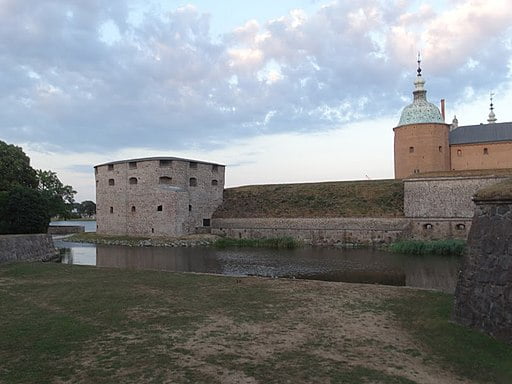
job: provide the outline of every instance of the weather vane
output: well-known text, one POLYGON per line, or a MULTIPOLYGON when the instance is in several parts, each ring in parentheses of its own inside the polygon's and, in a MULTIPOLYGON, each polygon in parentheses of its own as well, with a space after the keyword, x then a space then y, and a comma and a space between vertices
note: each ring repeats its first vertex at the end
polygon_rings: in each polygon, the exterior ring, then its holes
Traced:
POLYGON ((418 58, 417 62, 418 64, 418 68, 417 70, 418 76, 421 76, 421 71, 422 73, 421 66, 421 55, 419 51, 418 52, 418 58))

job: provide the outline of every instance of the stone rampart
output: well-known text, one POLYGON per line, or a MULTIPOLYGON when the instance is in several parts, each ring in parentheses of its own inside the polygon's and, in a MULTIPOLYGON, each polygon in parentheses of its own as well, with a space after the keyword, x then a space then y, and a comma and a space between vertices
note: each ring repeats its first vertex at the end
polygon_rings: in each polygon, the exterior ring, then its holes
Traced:
POLYGON ((492 176, 478 176, 476 177, 454 177, 422 178, 410 179, 404 180, 404 213, 406 217, 417 218, 472 218, 475 206, 472 200, 472 196, 480 189, 498 182, 504 180, 504 177, 492 176))
POLYGON ((0 236, 0 263, 21 261, 38 260, 47 260, 52 258, 57 253, 51 236, 46 234, 28 234, 26 235, 4 235, 0 236))
POLYGON ((56 226, 58 225, 50 225, 48 228, 48 234, 53 235, 61 235, 79 233, 85 232, 85 227, 83 226, 66 226, 62 225, 56 226))
POLYGON ((512 198, 489 200, 475 200, 477 205, 468 241, 468 252, 465 257, 456 290, 455 298, 454 319, 460 323, 486 332, 499 339, 512 343, 512 198))
POLYGON ((362 244, 373 245, 390 243, 398 239, 409 224, 409 220, 401 218, 232 218, 230 219, 213 219, 212 226, 212 234, 220 235, 235 238, 261 238, 292 237, 312 245, 325 245, 362 244))

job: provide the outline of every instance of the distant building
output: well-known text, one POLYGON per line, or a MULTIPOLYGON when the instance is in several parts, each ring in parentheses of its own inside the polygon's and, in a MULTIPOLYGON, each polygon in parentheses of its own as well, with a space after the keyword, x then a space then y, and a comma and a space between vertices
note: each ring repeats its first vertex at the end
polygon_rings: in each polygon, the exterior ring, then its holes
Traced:
POLYGON ((172 157, 155 157, 111 162, 95 166, 97 213, 97 233, 106 235, 153 236, 176 236, 209 231, 213 212, 222 203, 225 178, 225 166, 218 164, 172 157))
POLYGON ((425 81, 421 75, 420 59, 418 65, 413 102, 403 109, 398 126, 394 128, 394 162, 395 178, 400 179, 419 173, 470 170, 499 169, 512 168, 512 122, 498 123, 495 115, 493 102, 491 97, 490 111, 487 124, 464 126, 459 126, 455 116, 451 125, 445 123, 444 108, 444 101, 441 102, 442 112, 433 104, 428 102, 426 96, 425 81))

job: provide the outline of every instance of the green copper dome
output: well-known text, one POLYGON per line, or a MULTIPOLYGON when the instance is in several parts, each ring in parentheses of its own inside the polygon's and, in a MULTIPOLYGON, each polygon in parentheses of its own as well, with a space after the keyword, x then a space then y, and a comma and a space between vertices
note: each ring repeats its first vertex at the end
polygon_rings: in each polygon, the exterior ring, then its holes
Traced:
POLYGON ((415 91, 413 92, 414 98, 413 103, 405 107, 402 112, 398 126, 421 123, 445 123, 437 106, 427 101, 426 94, 427 91, 424 88, 425 81, 423 79, 421 75, 421 69, 418 67, 418 74, 415 83, 415 91))

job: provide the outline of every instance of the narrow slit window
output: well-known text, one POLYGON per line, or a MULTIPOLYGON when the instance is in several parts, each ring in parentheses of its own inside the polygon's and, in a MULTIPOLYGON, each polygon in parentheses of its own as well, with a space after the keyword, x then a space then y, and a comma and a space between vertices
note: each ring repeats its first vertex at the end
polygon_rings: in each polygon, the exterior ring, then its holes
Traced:
POLYGON ((458 149, 457 152, 457 156, 460 157, 462 156, 462 150, 458 149))
POLYGON ((114 212, 114 208, 112 207, 110 207, 110 213, 113 214, 114 212))
POLYGON ((412 147, 409 147, 409 153, 414 153, 414 147, 410 146, 412 147))
POLYGON ((442 152, 443 147, 441 146, 438 147, 439 152, 442 152))
POLYGON ((189 186, 194 187, 198 186, 197 185, 197 179, 195 178, 190 178, 189 181, 189 186))
POLYGON ((137 162, 129 162, 129 169, 137 169, 137 162))
POLYGON ((131 212, 134 213, 136 212, 136 207, 134 206, 131 207, 131 212))
POLYGON ((163 211, 163 207, 164 206, 160 205, 157 207, 157 211, 159 212, 163 211))
POLYGON ((212 165, 212 172, 217 173, 218 171, 218 165, 212 165))
POLYGON ((164 176, 159 178, 159 184, 166 185, 171 185, 172 183, 172 178, 167 176, 164 176))
POLYGON ((115 180, 113 179, 109 179, 109 180, 108 182, 109 186, 114 186, 115 184, 115 180))
POLYGON ((483 154, 486 155, 488 155, 488 148, 484 148, 483 150, 483 154))
POLYGON ((108 164, 108 171, 113 171, 114 169, 114 164, 108 164))

